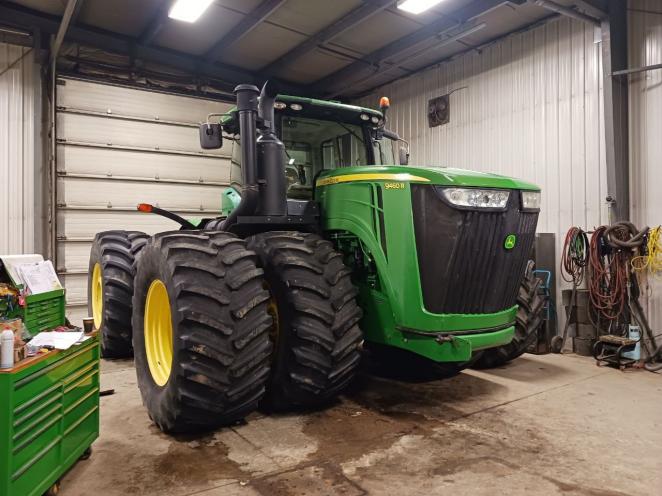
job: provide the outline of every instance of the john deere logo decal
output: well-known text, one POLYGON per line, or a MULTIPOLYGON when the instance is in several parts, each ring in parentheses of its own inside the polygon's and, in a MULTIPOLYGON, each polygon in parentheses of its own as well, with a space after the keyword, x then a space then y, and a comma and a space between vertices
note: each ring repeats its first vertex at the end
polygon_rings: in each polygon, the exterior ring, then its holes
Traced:
POLYGON ((517 239, 515 234, 510 234, 505 238, 504 243, 504 248, 508 250, 510 250, 514 248, 516 244, 517 239))

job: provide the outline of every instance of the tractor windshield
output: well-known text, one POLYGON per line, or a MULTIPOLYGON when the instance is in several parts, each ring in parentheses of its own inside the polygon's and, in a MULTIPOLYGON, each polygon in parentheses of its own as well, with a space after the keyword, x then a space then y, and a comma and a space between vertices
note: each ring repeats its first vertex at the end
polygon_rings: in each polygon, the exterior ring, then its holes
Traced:
POLYGON ((281 138, 286 148, 286 173, 288 180, 288 197, 293 198, 308 199, 312 198, 313 183, 322 170, 369 164, 367 141, 363 128, 359 126, 338 121, 289 116, 283 116, 281 120, 281 138))

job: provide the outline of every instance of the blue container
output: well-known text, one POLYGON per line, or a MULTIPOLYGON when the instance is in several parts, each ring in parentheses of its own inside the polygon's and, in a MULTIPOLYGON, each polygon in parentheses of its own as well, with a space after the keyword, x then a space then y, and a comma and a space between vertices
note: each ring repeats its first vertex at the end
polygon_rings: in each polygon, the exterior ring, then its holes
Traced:
POLYGON ((641 358, 641 331, 639 326, 629 325, 629 339, 636 340, 637 342, 633 351, 623 352, 622 355, 627 358, 639 361, 641 358))

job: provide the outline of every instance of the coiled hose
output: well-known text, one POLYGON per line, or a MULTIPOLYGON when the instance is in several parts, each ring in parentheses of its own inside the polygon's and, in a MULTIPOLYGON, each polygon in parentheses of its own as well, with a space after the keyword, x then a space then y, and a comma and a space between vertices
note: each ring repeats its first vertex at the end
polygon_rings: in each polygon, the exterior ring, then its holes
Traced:
POLYGON ((644 365, 647 370, 654 371, 662 370, 662 364, 654 363, 662 353, 662 346, 657 347, 655 338, 639 301, 639 284, 634 272, 647 269, 654 274, 662 265, 660 246, 660 229, 656 228, 652 230, 646 227, 639 231, 631 222, 624 221, 608 226, 601 226, 595 229, 591 238, 589 250, 588 285, 592 310, 597 314, 599 320, 603 319, 613 324, 617 323, 627 311, 629 315, 627 321, 635 320, 644 330, 654 348, 650 355, 649 362, 644 365))
POLYGON ((662 226, 658 226, 649 230, 643 241, 642 245, 643 251, 642 255, 634 257, 631 261, 631 265, 634 270, 640 272, 646 271, 654 276, 662 273, 662 226))
POLYGON ((573 226, 568 231, 565 238, 561 262, 561 274, 564 281, 572 283, 572 291, 570 301, 570 311, 567 315, 562 335, 554 337, 551 342, 551 348, 554 353, 560 353, 564 347, 567 340, 570 323, 576 308, 576 299, 577 289, 583 282, 588 261, 588 238, 586 233, 579 227, 573 226))

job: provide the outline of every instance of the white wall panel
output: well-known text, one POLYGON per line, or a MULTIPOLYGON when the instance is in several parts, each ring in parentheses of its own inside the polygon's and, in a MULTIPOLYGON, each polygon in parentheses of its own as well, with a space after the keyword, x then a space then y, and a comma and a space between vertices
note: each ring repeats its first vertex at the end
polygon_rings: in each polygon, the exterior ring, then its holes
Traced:
POLYGON ((34 85, 39 83, 33 78, 33 58, 31 49, 0 43, 0 254, 13 253, 11 254, 32 253, 35 248, 34 232, 35 228, 34 127, 34 85))
MULTIPOLYGON (((631 209, 633 222, 639 226, 647 225, 654 226, 662 224, 662 69, 629 75, 630 118, 631 209)), ((629 34, 630 38, 629 59, 629 66, 633 68, 662 63, 662 15, 658 15, 632 10, 629 13, 629 34)), ((645 305, 647 309, 651 326, 658 334, 662 332, 662 278, 649 278, 645 290, 646 298, 645 305)), ((628 6, 636 9, 652 11, 661 11, 661 3, 657 0, 632 0, 628 6)), ((662 338, 658 338, 658 344, 662 342, 662 338)))
POLYGON ((588 229, 607 222, 604 147, 600 45, 594 43, 594 30, 580 22, 559 18, 527 31, 511 35, 482 49, 480 53, 472 52, 381 88, 358 103, 375 108, 381 94, 391 97, 390 127, 411 142, 411 164, 438 167, 457 167, 518 177, 539 185, 543 192, 543 203, 537 231, 556 233, 558 261, 566 230, 573 225, 588 229), (429 129, 426 115, 428 99, 450 93, 450 123, 429 129))

